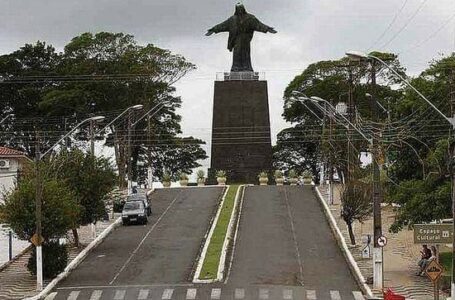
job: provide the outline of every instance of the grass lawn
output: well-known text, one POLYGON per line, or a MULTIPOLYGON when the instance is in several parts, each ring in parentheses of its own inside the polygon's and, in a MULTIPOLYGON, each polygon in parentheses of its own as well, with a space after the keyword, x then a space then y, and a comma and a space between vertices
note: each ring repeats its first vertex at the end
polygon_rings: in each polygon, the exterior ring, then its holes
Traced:
POLYGON ((235 197, 238 189, 240 185, 231 185, 228 190, 215 228, 209 244, 205 258, 200 275, 199 274, 199 279, 216 279, 219 265, 222 248, 227 232, 228 227, 230 220, 231 215, 234 208, 235 197))
POLYGON ((443 266, 444 270, 444 274, 448 275, 451 274, 452 260, 452 253, 450 252, 443 252, 441 253, 440 254, 440 264, 443 266))

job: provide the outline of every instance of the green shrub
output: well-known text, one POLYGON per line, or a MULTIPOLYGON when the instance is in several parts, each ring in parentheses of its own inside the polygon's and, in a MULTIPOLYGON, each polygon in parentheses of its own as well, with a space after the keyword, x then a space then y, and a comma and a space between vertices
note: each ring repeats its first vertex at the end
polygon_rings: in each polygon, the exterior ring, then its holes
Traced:
POLYGON ((275 170, 274 175, 275 178, 279 178, 279 179, 283 178, 283 172, 279 170, 275 170))
POLYGON ((187 174, 185 173, 180 173, 179 176, 180 180, 188 180, 189 178, 187 174))
POLYGON ((167 172, 164 172, 162 178, 162 182, 171 182, 172 178, 172 176, 169 172, 165 171, 167 172))
POLYGON ((198 179, 203 179, 205 178, 205 174, 204 170, 201 169, 197 171, 196 174, 198 179))
MULTIPOLYGON (((42 245, 43 261, 43 278, 51 279, 55 277, 64 270, 67 265, 68 259, 68 253, 65 245, 60 245, 59 242, 51 241, 46 243, 42 245)), ((32 253, 28 261, 27 267, 30 272, 34 275, 36 275, 36 248, 33 248, 32 253)))
POLYGON ((218 170, 216 173, 216 177, 219 178, 225 178, 226 176, 226 171, 222 170, 218 170))
POLYGON ((298 177, 298 173, 293 169, 292 169, 288 172, 288 176, 291 178, 296 178, 298 177))

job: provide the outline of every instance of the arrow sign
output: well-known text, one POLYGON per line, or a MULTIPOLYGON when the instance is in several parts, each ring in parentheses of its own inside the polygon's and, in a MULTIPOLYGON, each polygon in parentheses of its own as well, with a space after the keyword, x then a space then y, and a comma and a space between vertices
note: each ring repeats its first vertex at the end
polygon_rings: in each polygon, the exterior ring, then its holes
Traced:
POLYGON ((387 244, 387 238, 384 236, 382 236, 378 238, 378 242, 377 240, 379 246, 382 247, 386 246, 387 244))

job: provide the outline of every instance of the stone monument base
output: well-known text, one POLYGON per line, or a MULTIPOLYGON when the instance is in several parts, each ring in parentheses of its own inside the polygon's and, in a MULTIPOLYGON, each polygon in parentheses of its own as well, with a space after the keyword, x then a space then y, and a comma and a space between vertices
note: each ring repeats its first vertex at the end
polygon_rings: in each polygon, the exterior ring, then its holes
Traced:
POLYGON ((215 174, 216 170, 226 170, 228 183, 258 183, 258 174, 262 171, 271 171, 272 157, 268 100, 267 81, 258 79, 259 77, 257 73, 246 74, 224 73, 224 81, 215 81, 211 154, 211 167, 209 171, 209 183, 216 183, 215 174), (239 79, 248 77, 249 79, 239 79))

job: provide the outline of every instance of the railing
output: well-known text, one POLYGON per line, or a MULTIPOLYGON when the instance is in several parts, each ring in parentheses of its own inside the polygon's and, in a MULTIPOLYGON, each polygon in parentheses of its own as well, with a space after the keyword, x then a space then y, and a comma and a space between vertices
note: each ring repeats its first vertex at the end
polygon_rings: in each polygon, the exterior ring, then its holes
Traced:
POLYGON ((216 81, 239 81, 243 80, 248 81, 252 81, 265 80, 265 72, 218 72, 216 75, 216 81))

